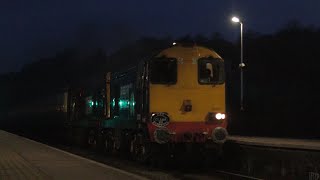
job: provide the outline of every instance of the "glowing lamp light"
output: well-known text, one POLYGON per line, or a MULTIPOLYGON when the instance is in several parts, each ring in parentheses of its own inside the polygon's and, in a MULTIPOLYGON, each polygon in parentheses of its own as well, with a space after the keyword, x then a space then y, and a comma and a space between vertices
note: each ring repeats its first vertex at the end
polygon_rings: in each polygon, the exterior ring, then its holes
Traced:
POLYGON ((225 114, 219 113, 218 112, 215 116, 216 119, 219 120, 225 119, 225 114))
POLYGON ((112 107, 115 107, 116 102, 115 104, 115 98, 113 98, 112 103, 112 107))
POLYGON ((232 22, 236 22, 236 23, 240 22, 240 19, 237 17, 232 17, 231 21, 232 19, 232 22))
POLYGON ((222 119, 221 114, 222 113, 217 113, 215 116, 216 119, 221 120, 222 119))
POLYGON ((172 46, 176 45, 176 42, 171 43, 174 45, 172 46))
POLYGON ((120 108, 121 107, 123 106, 123 102, 120 100, 118 104, 119 104, 120 108))

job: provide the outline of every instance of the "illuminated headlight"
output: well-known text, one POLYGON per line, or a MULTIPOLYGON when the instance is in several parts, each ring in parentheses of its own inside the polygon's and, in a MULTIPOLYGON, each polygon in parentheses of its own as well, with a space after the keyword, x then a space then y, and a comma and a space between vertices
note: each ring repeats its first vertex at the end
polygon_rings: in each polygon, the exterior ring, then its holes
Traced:
POLYGON ((217 113, 215 116, 215 117, 217 120, 221 120, 225 119, 225 114, 221 113, 217 113))

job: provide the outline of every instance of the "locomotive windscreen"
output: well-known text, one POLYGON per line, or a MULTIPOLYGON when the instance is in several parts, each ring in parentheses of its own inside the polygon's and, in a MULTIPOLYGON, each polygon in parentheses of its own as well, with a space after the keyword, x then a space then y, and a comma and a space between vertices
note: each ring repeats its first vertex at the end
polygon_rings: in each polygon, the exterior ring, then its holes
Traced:
POLYGON ((175 84, 177 81, 177 61, 176 59, 168 58, 156 58, 151 61, 151 69, 150 75, 151 83, 154 84, 175 84))
POLYGON ((200 84, 223 84, 224 82, 224 65, 222 60, 221 59, 209 58, 202 58, 198 60, 198 79, 200 84))

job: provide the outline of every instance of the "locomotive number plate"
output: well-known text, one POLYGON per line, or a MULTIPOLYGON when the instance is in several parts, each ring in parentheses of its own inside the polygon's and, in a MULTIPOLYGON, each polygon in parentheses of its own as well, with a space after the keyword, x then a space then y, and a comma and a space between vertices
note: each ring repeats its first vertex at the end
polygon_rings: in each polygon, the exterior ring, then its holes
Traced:
POLYGON ((169 123, 169 118, 167 114, 165 113, 154 113, 151 118, 151 120, 152 124, 158 127, 164 127, 168 125, 169 123))

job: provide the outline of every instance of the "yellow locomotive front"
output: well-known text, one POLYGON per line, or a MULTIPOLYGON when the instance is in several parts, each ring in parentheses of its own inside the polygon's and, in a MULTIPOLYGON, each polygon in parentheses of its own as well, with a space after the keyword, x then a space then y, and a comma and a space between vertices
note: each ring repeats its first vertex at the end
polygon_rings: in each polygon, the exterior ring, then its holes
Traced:
POLYGON ((221 143, 225 141, 227 136, 227 121, 225 103, 225 89, 224 60, 215 52, 202 46, 183 46, 177 45, 162 51, 154 58, 149 62, 149 104, 150 120, 148 124, 149 137, 151 141, 161 143, 174 142, 172 143, 189 142, 202 143, 212 140, 217 143, 221 143))

